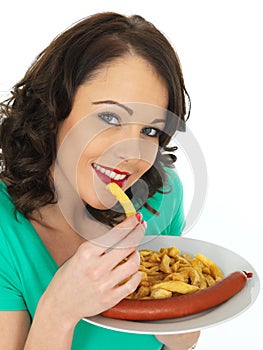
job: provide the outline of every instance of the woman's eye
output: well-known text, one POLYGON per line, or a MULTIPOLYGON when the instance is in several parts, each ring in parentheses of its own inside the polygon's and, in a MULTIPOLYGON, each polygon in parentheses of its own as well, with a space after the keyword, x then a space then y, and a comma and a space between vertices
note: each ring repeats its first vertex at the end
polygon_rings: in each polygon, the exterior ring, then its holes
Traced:
POLYGON ((144 134, 151 137, 155 137, 159 136, 160 132, 160 130, 155 128, 147 127, 143 129, 142 132, 144 134))
POLYGON ((120 120, 118 115, 112 112, 101 112, 103 113, 99 113, 99 115, 98 115, 100 119, 101 119, 105 122, 112 125, 118 125, 116 126, 120 125, 120 120))

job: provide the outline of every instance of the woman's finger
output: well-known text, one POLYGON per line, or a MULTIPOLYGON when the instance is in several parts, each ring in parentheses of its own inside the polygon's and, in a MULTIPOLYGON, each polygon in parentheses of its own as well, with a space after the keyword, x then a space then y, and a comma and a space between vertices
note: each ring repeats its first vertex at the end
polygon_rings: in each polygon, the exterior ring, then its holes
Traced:
MULTIPOLYGON (((125 219, 124 221, 117 225, 105 234, 95 239, 88 241, 91 243, 102 248, 102 252, 112 247, 118 246, 121 241, 128 235, 139 225, 141 226, 138 219, 137 219, 136 215, 134 215, 130 217, 125 219)), ((140 234, 139 236, 137 231, 138 238, 137 235, 131 242, 131 244, 133 240, 133 246, 137 245, 140 241, 142 237, 143 233, 140 229, 140 234)), ((127 244, 126 247, 128 247, 127 244)))
POLYGON ((138 270, 137 272, 130 276, 130 278, 124 283, 120 285, 116 286, 113 294, 115 299, 115 305, 120 301, 136 290, 136 289, 140 282, 142 277, 141 273, 138 270))
POLYGON ((140 254, 136 251, 134 251, 127 259, 126 261, 120 264, 119 264, 112 270, 111 275, 110 283, 112 287, 118 285, 124 281, 129 278, 138 271, 139 267, 139 260, 138 255, 140 254))
POLYGON ((131 247, 136 248, 140 243, 145 233, 145 225, 141 223, 139 224, 133 228, 133 230, 121 240, 117 242, 118 243, 114 245, 114 248, 121 249, 131 247))

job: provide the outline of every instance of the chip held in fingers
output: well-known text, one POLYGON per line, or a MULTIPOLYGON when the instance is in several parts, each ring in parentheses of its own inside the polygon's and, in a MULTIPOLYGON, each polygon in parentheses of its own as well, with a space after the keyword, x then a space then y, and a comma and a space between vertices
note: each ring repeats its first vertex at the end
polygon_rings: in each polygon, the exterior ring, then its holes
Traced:
POLYGON ((127 217, 129 217, 136 214, 136 211, 133 204, 129 198, 121 188, 116 183, 112 182, 106 186, 106 189, 110 191, 111 192, 113 196, 115 196, 123 208, 127 217))

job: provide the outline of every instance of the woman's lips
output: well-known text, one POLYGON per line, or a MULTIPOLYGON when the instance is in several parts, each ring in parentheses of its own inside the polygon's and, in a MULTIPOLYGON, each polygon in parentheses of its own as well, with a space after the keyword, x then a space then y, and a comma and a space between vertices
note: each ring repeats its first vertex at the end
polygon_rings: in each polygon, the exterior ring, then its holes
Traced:
POLYGON ((130 175, 128 172, 124 172, 108 167, 100 165, 96 163, 93 163, 92 166, 95 171, 97 175, 105 184, 110 184, 108 183, 114 182, 120 186, 122 188, 130 175))

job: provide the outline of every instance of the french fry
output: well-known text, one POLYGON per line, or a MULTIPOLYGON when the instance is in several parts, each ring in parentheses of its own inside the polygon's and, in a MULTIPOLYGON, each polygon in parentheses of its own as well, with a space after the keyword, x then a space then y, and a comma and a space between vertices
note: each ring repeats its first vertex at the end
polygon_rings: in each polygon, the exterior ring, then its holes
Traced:
POLYGON ((129 299, 158 299, 167 298, 183 294, 188 294, 209 287, 224 277, 222 272, 218 266, 213 261, 201 254, 197 254, 193 257, 188 254, 180 254, 180 250, 176 247, 170 247, 166 248, 161 248, 160 251, 146 249, 139 251, 140 253, 141 261, 139 269, 142 275, 141 281, 135 292, 134 292, 127 297, 129 299))
POLYGON ((212 285, 216 282, 213 277, 209 274, 204 274, 204 277, 206 281, 207 285, 207 286, 211 286, 212 285))
POLYGON ((199 288, 190 284, 180 281, 165 281, 167 282, 162 282, 157 284, 153 286, 152 287, 153 291, 155 289, 164 289, 172 292, 176 292, 182 294, 187 294, 198 290, 199 288))
POLYGON ((157 299, 161 299, 170 297, 172 296, 172 292, 165 289, 153 289, 151 293, 151 298, 157 299))
POLYGON ((138 290, 135 295, 136 300, 137 299, 141 299, 149 295, 150 291, 150 288, 146 286, 140 286, 138 290))
POLYGON ((216 264, 211 260, 207 257, 201 254, 196 254, 195 257, 199 260, 206 266, 210 269, 212 275, 216 281, 221 279, 223 278, 223 274, 222 272, 216 264))
POLYGON ((168 254, 170 257, 177 258, 180 253, 180 250, 176 247, 172 247, 168 248, 168 254))
POLYGON ((112 182, 106 186, 106 189, 110 191, 116 198, 122 206, 125 212, 127 218, 128 217, 136 214, 136 211, 131 201, 127 195, 125 193, 116 183, 112 182))
POLYGON ((172 271, 170 266, 171 258, 167 255, 165 254, 162 259, 160 266, 160 270, 166 273, 171 273, 172 271))

